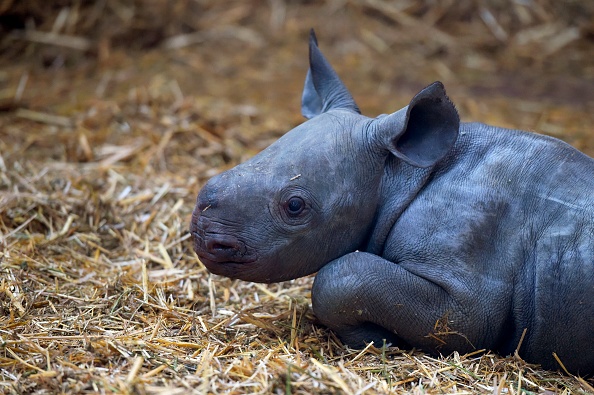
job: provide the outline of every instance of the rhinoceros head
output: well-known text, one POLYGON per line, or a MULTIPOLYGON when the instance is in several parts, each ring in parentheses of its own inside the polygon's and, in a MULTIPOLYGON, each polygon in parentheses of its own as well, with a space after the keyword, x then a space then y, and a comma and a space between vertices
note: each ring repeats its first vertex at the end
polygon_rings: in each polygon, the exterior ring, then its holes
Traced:
POLYGON ((456 111, 445 95, 442 83, 434 83, 417 95, 409 106, 395 113, 374 119, 362 116, 351 95, 320 51, 312 30, 309 46, 310 67, 306 79, 302 100, 302 113, 309 120, 290 131, 255 157, 210 179, 199 193, 191 222, 191 231, 194 237, 194 247, 201 261, 213 273, 255 282, 278 282, 314 273, 327 263, 364 245, 373 226, 378 204, 380 187, 386 159, 392 154, 414 166, 429 167, 444 157, 456 140, 459 121, 456 111))

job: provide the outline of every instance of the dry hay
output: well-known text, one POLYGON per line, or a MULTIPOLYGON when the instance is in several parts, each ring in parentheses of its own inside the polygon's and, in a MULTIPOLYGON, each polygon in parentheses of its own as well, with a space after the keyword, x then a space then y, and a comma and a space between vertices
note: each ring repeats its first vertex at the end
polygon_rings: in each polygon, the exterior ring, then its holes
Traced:
MULTIPOLYGON (((99 18, 81 11, 93 3, 77 2, 79 18, 42 44, 17 31, 1 42, 6 59, 25 49, 25 59, 44 62, 43 51, 50 47, 53 61, 83 51, 101 64, 52 73, 35 68, 8 67, 0 79, 7 86, 0 93, 0 139, 0 392, 7 393, 372 393, 478 393, 503 394, 594 393, 593 381, 541 370, 514 357, 503 358, 482 350, 466 355, 433 358, 417 351, 371 345, 363 350, 346 349, 333 333, 317 324, 310 307, 311 277, 274 285, 253 284, 209 275, 193 253, 188 223, 197 190, 211 176, 251 156, 300 120, 297 112, 272 112, 252 90, 248 99, 240 95, 250 81, 270 81, 269 71, 260 64, 262 44, 276 41, 257 28, 261 14, 266 26, 278 29, 283 2, 234 2, 225 9, 216 2, 195 2, 207 15, 184 14, 199 34, 176 30, 163 21, 161 41, 154 41, 170 50, 137 55, 135 60, 125 59, 102 38, 106 28, 78 24, 85 21, 110 24, 111 18, 136 15, 112 33, 131 39, 156 10, 108 0, 99 18), (243 48, 231 47, 236 59, 217 46, 227 30, 212 26, 213 15, 242 37, 241 44, 257 55, 243 55, 243 48), (67 35, 80 39, 88 47, 62 49, 67 35), (202 91, 192 87, 184 76, 184 68, 190 68, 202 91), (231 75, 226 86, 209 61, 231 75), (189 48, 197 43, 210 44, 221 53, 213 55, 210 48, 189 48), (236 72, 233 66, 239 60, 246 63, 236 72), (241 30, 234 27, 237 21, 245 22, 241 30)), ((412 39, 410 31, 426 31, 428 23, 438 41, 424 39, 423 56, 445 45, 456 54, 460 46, 484 47, 495 59, 479 61, 490 70, 509 52, 498 47, 502 37, 497 25, 511 38, 536 26, 554 25, 554 30, 531 30, 543 48, 558 51, 587 44, 587 28, 582 26, 580 36, 551 48, 546 35, 572 28, 566 19, 550 20, 556 2, 535 2, 535 8, 528 8, 530 24, 521 10, 505 19, 502 9, 468 1, 471 11, 447 1, 442 7, 395 9, 387 1, 324 2, 323 11, 302 26, 288 25, 288 37, 303 38, 310 26, 342 4, 361 18, 361 47, 371 48, 378 57, 395 46, 394 30, 403 41, 401 56, 412 39), (496 23, 483 10, 482 19, 456 24, 479 7, 489 10, 496 23), (386 28, 374 32, 366 27, 379 18, 386 28), (449 41, 453 35, 467 38, 453 44, 449 41)), ((477 120, 492 116, 497 121, 558 134, 560 128, 577 133, 562 135, 580 148, 594 152, 592 137, 578 132, 594 125, 591 107, 563 108, 528 101, 492 100, 489 108, 463 96, 459 109, 477 120)), ((68 1, 46 8, 50 2, 14 2, 15 16, 26 6, 35 7, 36 31, 49 32, 68 1)), ((354 44, 339 38, 350 25, 338 17, 333 30, 328 28, 328 41, 343 49, 354 44)), ((297 96, 303 73, 300 68, 296 84, 269 89, 297 96)), ((294 47, 276 43, 280 58, 295 58, 294 47)), ((386 101, 386 92, 371 98, 363 87, 364 104, 386 101)), ((364 66, 355 77, 387 79, 384 69, 374 78, 364 66)), ((445 74, 456 69, 455 59, 438 67, 445 74)), ((513 52, 539 63, 519 44, 513 52)), ((275 109, 288 100, 283 94, 271 98, 275 109)), ((582 24, 584 19, 567 8, 565 12, 582 24)), ((406 52, 413 60, 420 50, 414 47, 406 52)), ((174 8, 159 23, 179 10, 174 8)))
MULTIPOLYGON (((184 179, 163 172, 137 171, 159 148, 159 143, 142 142, 105 149, 106 155, 87 165, 74 166, 63 163, 47 163, 40 168, 27 161, 4 157, 2 161, 2 241, 0 297, 0 384, 5 393, 191 393, 440 393, 546 393, 550 391, 581 394, 592 387, 586 382, 537 369, 515 358, 502 359, 484 351, 438 359, 416 352, 371 345, 362 351, 345 349, 333 334, 316 324, 309 303, 310 278, 267 286, 209 276, 192 251, 186 224, 194 194, 184 179), (106 166, 118 157, 127 162, 106 166)), ((186 132, 201 128, 189 124, 186 132)))

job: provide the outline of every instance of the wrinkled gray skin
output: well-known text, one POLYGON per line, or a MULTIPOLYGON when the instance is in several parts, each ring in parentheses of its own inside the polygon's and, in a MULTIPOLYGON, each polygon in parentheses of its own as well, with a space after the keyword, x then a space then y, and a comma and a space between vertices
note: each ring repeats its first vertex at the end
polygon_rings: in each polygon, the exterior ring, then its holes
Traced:
POLYGON ((556 139, 532 133, 503 129, 476 123, 461 123, 440 82, 434 83, 416 95, 405 109, 373 119, 361 115, 351 96, 319 50, 313 32, 310 41, 310 65, 303 96, 303 114, 311 119, 289 132, 252 159, 211 179, 199 193, 191 225, 197 255, 212 273, 255 282, 279 282, 318 272, 312 291, 313 310, 322 323, 337 332, 344 342, 358 348, 371 340, 382 345, 382 338, 402 347, 418 347, 433 353, 465 352, 485 348, 507 355, 515 350, 525 327, 526 331, 519 355, 550 370, 560 368, 551 355, 555 352, 571 373, 586 375, 594 374, 594 160, 556 139))

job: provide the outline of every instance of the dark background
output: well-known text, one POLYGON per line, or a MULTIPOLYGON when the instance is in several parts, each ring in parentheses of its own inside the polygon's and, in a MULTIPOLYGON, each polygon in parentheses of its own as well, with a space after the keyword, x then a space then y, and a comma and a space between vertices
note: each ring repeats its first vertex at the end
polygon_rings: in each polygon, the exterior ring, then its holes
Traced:
POLYGON ((592 137, 582 132, 590 127, 594 96, 594 2, 539 0, 477 1, 391 1, 367 0, 301 1, 161 1, 23 1, 5 0, 0 3, 1 107, 5 112, 24 107, 70 115, 95 100, 128 95, 133 87, 158 85, 158 78, 179 84, 179 93, 204 102, 239 106, 236 111, 269 116, 280 123, 276 135, 299 122, 299 97, 307 62, 307 35, 310 28, 316 28, 322 49, 353 92, 364 112, 370 115, 393 111, 406 104, 413 94, 434 80, 442 80, 466 120, 478 120, 559 135, 592 154, 592 137), (24 72, 28 81, 16 103, 13 95, 24 72))

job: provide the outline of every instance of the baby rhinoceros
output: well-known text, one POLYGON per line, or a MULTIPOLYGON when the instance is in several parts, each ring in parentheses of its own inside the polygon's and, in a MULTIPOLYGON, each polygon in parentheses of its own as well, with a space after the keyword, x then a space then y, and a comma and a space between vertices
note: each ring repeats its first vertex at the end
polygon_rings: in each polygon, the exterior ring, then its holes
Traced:
POLYGON ((362 116, 356 103, 320 50, 312 30, 309 45, 310 64, 302 98, 302 114, 308 119, 250 160, 209 180, 199 193, 191 224, 195 251, 210 272, 232 278, 267 283, 283 281, 317 273, 312 290, 312 307, 319 320, 350 346, 360 347, 371 341, 381 346, 383 340, 401 347, 416 347, 435 353, 467 352, 485 348, 507 355, 515 350, 525 332, 518 355, 547 369, 559 369, 554 353, 570 372, 586 376, 594 373, 594 160, 561 141, 551 137, 476 123, 462 123, 441 82, 433 83, 417 94, 406 108, 374 119, 362 116))

